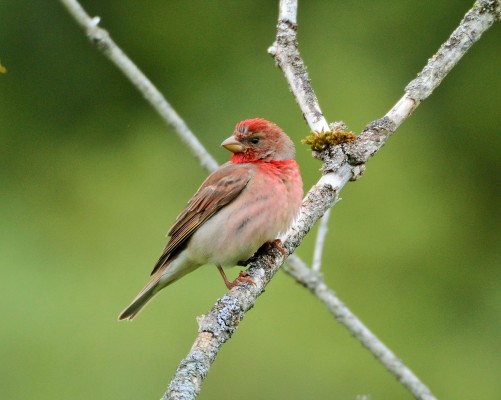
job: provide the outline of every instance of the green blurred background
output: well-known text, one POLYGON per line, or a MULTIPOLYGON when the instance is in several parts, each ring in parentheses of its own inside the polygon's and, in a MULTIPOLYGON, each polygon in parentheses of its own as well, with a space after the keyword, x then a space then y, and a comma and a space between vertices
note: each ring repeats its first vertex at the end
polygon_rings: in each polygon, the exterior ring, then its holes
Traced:
MULTIPOLYGON (((2 325, 0 332, 0 399, 157 399, 163 393, 180 360, 187 354, 197 332, 195 317, 207 311, 226 290, 214 267, 200 269, 162 293, 133 323, 117 323, 116 317, 143 285, 164 244, 166 230, 206 175, 185 147, 113 65, 87 39, 59 2, 16 1, 0 1, 0 60, 9 72, 0 76, 0 246, 2 325)), ((499 190, 501 59, 500 25, 491 29, 369 164, 362 180, 348 185, 333 212, 323 266, 326 281, 349 306, 442 399, 501 399, 501 304, 499 190)), ((239 120, 259 115, 276 122, 294 138, 307 189, 319 178, 319 164, 299 142, 309 132, 281 74, 266 51, 274 39, 277 10, 276 1, 82 1, 89 14, 102 16, 102 25, 160 89, 220 163, 229 157, 219 145, 239 120)), ((222 351, 204 384, 200 399, 354 399, 358 393, 375 399, 408 399, 412 398, 309 293, 284 274, 279 273, 222 351)), ((405 87, 451 32, 471 5, 472 1, 393 1, 354 2, 302 1, 299 9, 299 45, 325 114, 330 121, 342 120, 357 133, 370 121, 383 116, 401 96, 405 87)), ((310 235, 297 252, 304 260, 311 261, 314 235, 310 235)))

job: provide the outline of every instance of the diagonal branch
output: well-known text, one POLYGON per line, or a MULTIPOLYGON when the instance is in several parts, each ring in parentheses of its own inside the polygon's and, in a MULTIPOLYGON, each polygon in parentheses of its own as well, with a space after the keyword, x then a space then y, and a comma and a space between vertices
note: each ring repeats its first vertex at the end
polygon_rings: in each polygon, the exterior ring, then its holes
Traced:
MULTIPOLYGON (((451 36, 416 79, 407 86, 405 95, 384 117, 369 124, 354 143, 325 148, 315 155, 324 160, 324 174, 317 184, 309 191, 304 201, 301 215, 297 222, 282 238, 287 254, 291 254, 314 224, 336 201, 339 192, 349 179, 356 179, 363 171, 364 163, 378 151, 395 130, 433 90, 471 46, 495 21, 501 19, 501 9, 499 1, 482 0, 477 2, 451 36)), ((283 255, 274 249, 252 261, 249 272, 256 284, 237 287, 218 301, 211 312, 199 319, 199 334, 189 354, 181 364, 164 398, 194 398, 199 392, 203 381, 216 357, 218 350, 230 337, 247 311, 252 308, 257 298, 284 261, 283 255)), ((99 18, 91 18, 75 0, 59 0, 85 30, 90 39, 129 79, 189 148, 206 170, 211 171, 217 168, 217 164, 164 97, 111 39, 106 31, 98 27, 99 18)), ((297 48, 296 30, 297 0, 281 0, 277 38, 270 50, 287 79, 305 118, 314 132, 328 131, 329 127, 321 111, 297 48)), ((319 274, 304 267, 299 275, 290 269, 286 270, 306 285, 319 274)), ((393 372, 399 380, 413 382, 413 378, 397 363, 393 363, 395 367, 393 372)), ((423 384, 420 389, 410 390, 417 398, 430 399, 427 389, 423 384)), ((315 290, 315 295, 327 304, 326 299, 332 299, 329 293, 334 293, 325 287, 325 297, 315 290)), ((393 370, 386 361, 389 357, 372 350, 388 369, 393 370)), ((346 324, 355 336, 364 343, 363 337, 359 337, 357 329, 346 324)), ((298 259, 293 255, 292 262, 298 259)))
POLYGON ((497 0, 478 0, 473 7, 465 16, 449 38, 429 60, 427 64, 417 77, 406 86, 404 95, 384 117, 369 124, 355 142, 346 152, 352 165, 363 164, 382 147, 388 138, 402 122, 407 119, 423 100, 427 98, 471 47, 495 22, 501 20, 501 2, 497 0))
MULTIPOLYGON (((257 299, 263 292, 266 286, 286 259, 278 249, 273 248, 265 253, 258 256, 250 265, 247 271, 256 285, 251 285, 247 283, 237 286, 217 301, 212 310, 198 319, 199 333, 188 355, 179 365, 175 375, 162 399, 193 399, 199 394, 203 381, 223 344, 230 339, 247 311, 253 307, 257 299)), ((337 194, 335 188, 325 185, 316 185, 306 194, 300 216, 294 225, 283 237, 283 247, 287 255, 292 254, 294 250, 302 241, 313 225, 335 201, 337 194)))
POLYGON ((336 319, 340 323, 345 326, 356 339, 365 347, 384 365, 387 370, 397 378, 399 382, 411 392, 415 398, 425 400, 434 400, 435 398, 431 393, 427 386, 423 384, 411 370, 405 366, 387 346, 363 324, 336 295, 335 292, 326 285, 321 274, 307 267, 305 263, 293 253, 287 260, 284 270, 299 283, 304 286, 326 306, 336 319))
MULTIPOLYGON (((466 15, 452 35, 439 51, 443 56, 436 61, 432 58, 421 74, 406 89, 406 94, 384 117, 369 124, 355 142, 325 148, 316 155, 324 161, 323 169, 324 174, 317 184, 312 187, 303 202, 300 217, 282 238, 287 255, 291 254, 314 224, 335 202, 340 191, 349 180, 358 178, 363 171, 363 164, 379 150, 394 131, 440 83, 454 65, 493 23, 500 18, 500 5, 497 1, 479 0, 466 15)), ((258 297, 284 261, 282 255, 277 250, 271 250, 251 263, 248 271, 256 286, 238 286, 221 298, 210 312, 199 319, 199 334, 187 357, 180 364, 175 375, 162 399, 193 399, 198 395, 204 380, 221 347, 232 335, 247 311, 252 308, 258 297)), ((314 131, 326 130, 319 107, 306 75, 302 63, 300 68, 289 68, 281 59, 276 60, 286 76, 306 119, 314 131)), ((278 40, 272 48, 273 54, 281 54, 281 47, 294 46, 297 50, 295 15, 296 0, 281 0, 280 16, 289 15, 288 19, 282 22, 290 35, 289 39, 278 40)), ((433 399, 426 387, 421 384, 422 391, 412 392, 418 399, 433 399)), ((389 368, 400 379, 405 373, 397 366, 389 368)), ((299 53, 291 50, 289 59, 298 65, 299 53)), ((283 24, 278 22, 277 39, 283 24)), ((381 362, 385 362, 386 357, 380 357, 381 362)))
POLYGON ((297 42, 297 0, 280 0, 276 39, 272 46, 268 49, 268 53, 274 57, 279 67, 283 72, 286 78, 305 119, 313 132, 329 131, 330 129, 326 120, 323 115, 317 98, 313 89, 304 64, 300 55, 297 42))
POLYGON ((144 97, 149 102, 162 118, 174 131, 200 162, 202 167, 206 170, 210 172, 214 171, 219 165, 203 146, 184 121, 155 86, 117 45, 111 38, 107 31, 99 27, 100 17, 91 18, 76 0, 60 0, 69 12, 84 30, 89 38, 119 69, 139 91, 144 97))

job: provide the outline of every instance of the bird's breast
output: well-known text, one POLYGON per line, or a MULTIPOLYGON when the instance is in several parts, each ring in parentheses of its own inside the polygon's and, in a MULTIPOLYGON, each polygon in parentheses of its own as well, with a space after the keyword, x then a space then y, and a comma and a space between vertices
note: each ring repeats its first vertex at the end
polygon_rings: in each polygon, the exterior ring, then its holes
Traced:
POLYGON ((189 243, 190 257, 197 259, 204 260, 224 266, 234 266, 240 261, 246 260, 252 256, 263 243, 276 239, 278 234, 287 230, 298 213, 303 195, 301 178, 295 161, 290 160, 257 166, 249 183, 239 196, 209 219, 194 233, 189 243))

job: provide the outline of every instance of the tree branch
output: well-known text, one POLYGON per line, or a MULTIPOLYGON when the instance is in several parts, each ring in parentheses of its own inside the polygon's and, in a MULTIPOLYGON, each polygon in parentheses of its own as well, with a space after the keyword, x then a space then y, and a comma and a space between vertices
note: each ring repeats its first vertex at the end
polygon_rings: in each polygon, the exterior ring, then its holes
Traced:
MULTIPOLYGON (((326 236, 328 232, 328 222, 330 215, 330 209, 328 209, 322 217, 318 229, 314 251, 312 267, 312 271, 319 272, 321 268, 322 257, 324 246, 326 236)), ((298 261, 302 261, 296 255, 298 261)))
MULTIPOLYGON (((384 117, 369 124, 355 142, 328 147, 316 152, 316 156, 324 161, 323 168, 324 174, 317 184, 310 189, 304 201, 300 216, 295 224, 282 238, 287 254, 291 254, 314 224, 336 201, 339 192, 349 179, 357 179, 363 171, 365 162, 377 152, 395 130, 435 88, 464 54, 496 20, 501 19, 500 1, 481 0, 476 2, 449 39, 429 61, 426 67, 406 88, 406 93, 384 117)), ((245 284, 237 287, 217 301, 210 313, 199 318, 199 334, 190 352, 180 365, 163 399, 193 399, 199 392, 203 381, 221 346, 230 338, 245 314, 252 306, 284 261, 282 254, 274 249, 260 255, 252 262, 248 271, 256 286, 245 284)), ((208 172, 217 168, 217 164, 164 97, 113 41, 105 30, 98 27, 99 17, 91 18, 75 0, 59 0, 85 30, 91 40, 129 79, 189 148, 208 172)), ((330 128, 322 113, 297 48, 297 0, 281 0, 276 41, 269 50, 282 70, 309 126, 315 132, 327 132, 330 128)), ((318 272, 308 269, 297 256, 292 255, 289 262, 294 266, 285 271, 309 288, 353 334, 365 346, 419 399, 434 399, 427 388, 341 303, 323 282, 318 272)))
MULTIPOLYGON (((381 119, 371 122, 354 142, 325 148, 316 155, 324 161, 323 167, 324 175, 309 191, 304 201, 299 218, 281 239, 287 255, 291 254, 314 224, 335 202, 340 191, 349 180, 358 178, 363 171, 363 164, 379 150, 394 131, 434 89, 469 48, 500 16, 499 2, 483 0, 477 2, 439 51, 445 56, 431 59, 421 74, 407 86, 405 96, 381 119)), ((236 287, 220 299, 209 313, 199 318, 199 334, 187 357, 180 364, 175 375, 162 399, 193 399, 200 391, 202 383, 221 346, 230 338, 247 311, 252 308, 258 297, 284 261, 283 257, 277 250, 271 249, 265 254, 259 255, 250 265, 248 271, 256 286, 246 284, 236 287)), ((297 50, 296 29, 296 0, 281 0, 276 42, 270 49, 287 79, 306 120, 313 130, 319 132, 327 130, 326 124, 297 50)), ((415 379, 408 369, 385 352, 381 353, 377 346, 372 352, 403 382, 407 382, 407 386, 418 399, 433 399, 426 386, 415 379)), ((359 338, 356 328, 353 332, 359 338)))
POLYGON ((413 372, 402 363, 389 348, 372 333, 349 309, 336 295, 335 292, 326 285, 321 274, 307 267, 305 263, 294 254, 288 257, 287 262, 284 266, 284 270, 299 283, 304 286, 326 306, 336 319, 340 323, 345 326, 356 339, 374 355, 397 380, 413 394, 415 398, 425 400, 433 400, 437 399, 431 393, 427 386, 422 383, 413 372))
POLYGON ((276 39, 272 46, 268 49, 268 53, 272 55, 285 76, 305 119, 313 132, 330 131, 329 126, 320 108, 318 100, 311 85, 305 66, 299 53, 297 39, 297 0, 280 0, 276 39))
POLYGON ((369 124, 347 151, 347 155, 352 165, 363 164, 382 147, 388 138, 404 120, 408 118, 421 102, 427 98, 476 41, 480 39, 481 35, 491 27, 494 22, 501 20, 501 2, 497 0, 477 0, 473 7, 465 16, 449 38, 429 60, 427 64, 417 77, 406 86, 404 95, 384 117, 369 124))
POLYGON ((162 118, 174 131, 200 162, 202 167, 206 170, 210 172, 214 171, 219 165, 203 146, 187 125, 165 98, 153 84, 116 44, 111 38, 107 31, 99 27, 100 17, 91 18, 76 0, 59 0, 84 30, 88 37, 103 53, 106 57, 110 59, 139 91, 158 113, 162 118))
MULTIPOLYGON (((247 311, 253 307, 257 299, 283 263, 285 259, 281 252, 273 248, 263 254, 258 255, 247 270, 255 285, 245 283, 235 287, 228 293, 218 300, 213 308, 209 313, 198 318, 199 333, 189 353, 179 366, 175 375, 162 399, 194 399, 200 391, 202 383, 216 357, 219 350, 224 343, 229 340, 247 311)), ((337 195, 335 188, 327 185, 316 185, 306 194, 300 216, 294 225, 283 237, 283 247, 287 255, 291 254, 301 242, 313 225, 334 202, 337 195)))

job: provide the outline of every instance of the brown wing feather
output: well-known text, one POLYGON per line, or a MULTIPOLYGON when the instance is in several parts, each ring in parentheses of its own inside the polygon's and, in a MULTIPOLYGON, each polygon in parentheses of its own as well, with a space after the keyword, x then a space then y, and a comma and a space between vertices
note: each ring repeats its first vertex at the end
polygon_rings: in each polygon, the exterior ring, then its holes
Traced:
POLYGON ((168 232, 170 239, 155 266, 151 274, 153 275, 157 270, 163 266, 173 253, 180 249, 197 229, 216 212, 228 204, 238 196, 247 185, 251 177, 252 171, 248 166, 237 164, 226 163, 207 178, 189 202, 181 214, 177 217, 175 222, 168 232))

